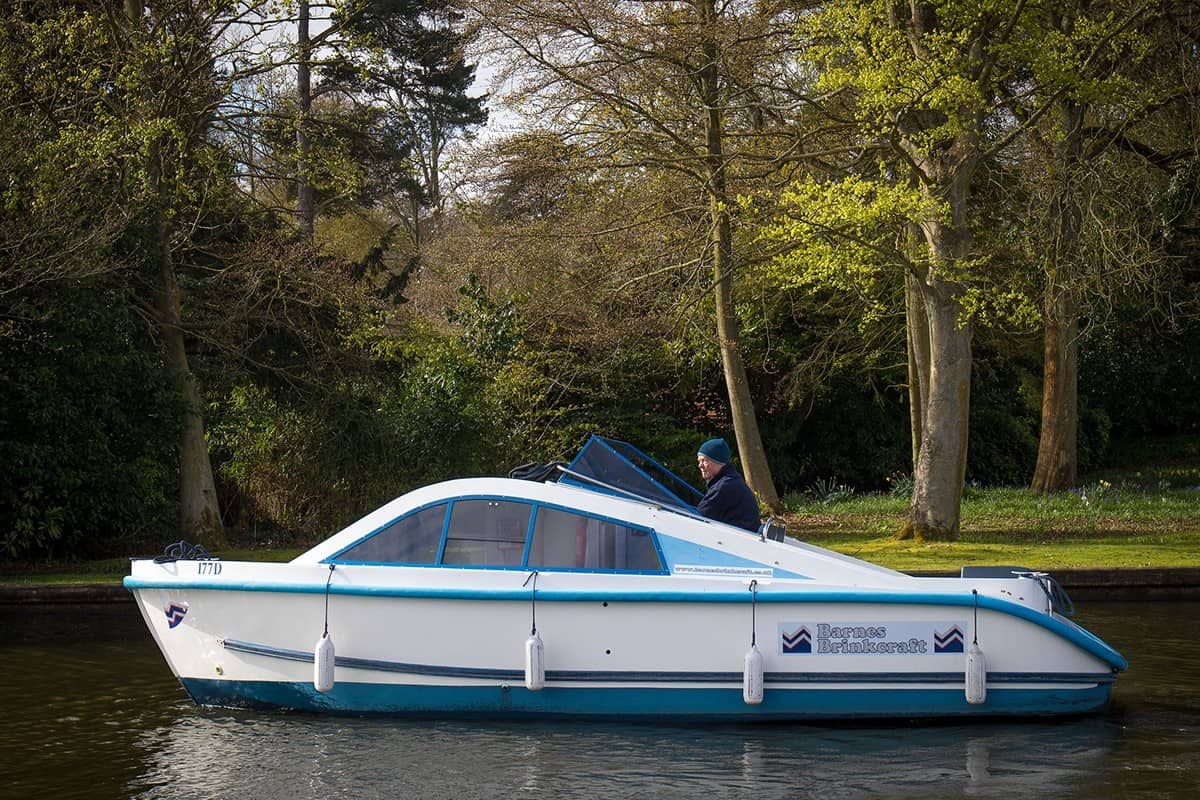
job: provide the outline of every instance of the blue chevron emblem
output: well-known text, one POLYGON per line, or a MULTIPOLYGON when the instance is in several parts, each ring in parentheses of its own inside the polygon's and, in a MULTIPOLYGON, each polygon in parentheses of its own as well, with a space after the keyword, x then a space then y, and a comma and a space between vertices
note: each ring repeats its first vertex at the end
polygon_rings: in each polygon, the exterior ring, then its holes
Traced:
POLYGON ((165 607, 165 613, 169 624, 169 628, 173 629, 181 623, 186 615, 188 610, 186 604, 178 604, 173 602, 165 607))
POLYGON ((965 652, 965 637, 963 632, 957 625, 952 627, 944 633, 934 632, 934 653, 961 653, 965 652))
POLYGON ((812 640, 811 635, 807 628, 802 626, 792 633, 781 632, 782 642, 782 649, 784 653, 812 653, 812 640))

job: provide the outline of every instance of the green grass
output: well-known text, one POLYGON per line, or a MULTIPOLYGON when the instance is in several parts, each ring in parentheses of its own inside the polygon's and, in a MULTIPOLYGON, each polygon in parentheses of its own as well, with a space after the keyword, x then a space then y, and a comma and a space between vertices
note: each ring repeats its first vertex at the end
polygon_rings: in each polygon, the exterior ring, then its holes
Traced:
POLYGON ((1030 536, 991 536, 966 533, 956 542, 917 543, 910 541, 897 541, 889 536, 849 531, 822 532, 813 536, 791 525, 788 532, 805 541, 901 571, 931 571, 954 570, 966 565, 1014 565, 1043 570, 1087 568, 1182 567, 1200 567, 1200 529, 1159 535, 1041 539, 1030 536))
POLYGON ((857 495, 844 486, 818 500, 817 493, 789 498, 788 532, 803 540, 900 570, 947 570, 965 565, 1012 564, 1042 569, 1200 566, 1200 469, 1191 458, 1188 463, 1129 470, 1108 470, 1089 477, 1078 491, 1040 497, 1022 488, 968 489, 963 498, 960 540, 948 543, 899 542, 892 538, 904 523, 909 496, 884 494, 857 495))

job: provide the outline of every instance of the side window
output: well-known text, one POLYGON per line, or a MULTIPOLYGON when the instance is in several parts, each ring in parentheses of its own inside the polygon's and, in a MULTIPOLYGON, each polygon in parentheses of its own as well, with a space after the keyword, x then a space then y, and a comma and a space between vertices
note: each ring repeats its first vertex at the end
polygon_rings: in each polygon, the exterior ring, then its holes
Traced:
POLYGON ((447 505, 443 503, 423 509, 396 520, 370 537, 335 556, 335 561, 354 561, 407 564, 436 564, 445 518, 447 505))
POLYGON ((460 500, 453 503, 442 564, 484 566, 521 566, 531 511, 531 505, 512 501, 511 500, 460 500))
POLYGON ((587 517, 561 510, 543 507, 538 509, 530 550, 528 567, 536 567, 634 571, 660 571, 662 567, 651 535, 646 531, 613 522, 587 517))

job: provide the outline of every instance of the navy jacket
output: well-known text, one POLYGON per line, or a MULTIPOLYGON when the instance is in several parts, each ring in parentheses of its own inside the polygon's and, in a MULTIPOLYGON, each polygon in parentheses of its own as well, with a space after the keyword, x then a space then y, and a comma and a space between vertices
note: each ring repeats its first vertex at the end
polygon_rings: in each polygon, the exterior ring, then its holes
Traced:
POLYGON ((731 465, 727 464, 707 483, 707 491, 698 506, 698 510, 704 517, 727 523, 757 533, 760 523, 757 499, 741 476, 731 465))

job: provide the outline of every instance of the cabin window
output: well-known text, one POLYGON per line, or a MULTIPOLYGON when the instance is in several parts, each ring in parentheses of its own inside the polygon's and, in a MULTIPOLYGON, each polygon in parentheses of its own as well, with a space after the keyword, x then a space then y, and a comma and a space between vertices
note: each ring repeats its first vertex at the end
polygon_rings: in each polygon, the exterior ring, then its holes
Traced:
POLYGON ((442 562, 442 564, 496 567, 521 567, 524 556, 525 543, 532 507, 525 503, 494 499, 458 500, 453 503, 442 562))
POLYGON ((661 563, 651 535, 648 531, 635 528, 616 522, 587 517, 559 509, 540 507, 537 513, 528 561, 529 567, 630 571, 662 571, 661 563))
POLYGON ((443 503, 419 510, 393 522, 373 535, 341 553, 335 558, 339 561, 410 564, 436 564, 446 515, 447 505, 443 503))

